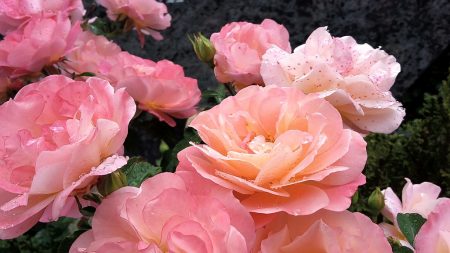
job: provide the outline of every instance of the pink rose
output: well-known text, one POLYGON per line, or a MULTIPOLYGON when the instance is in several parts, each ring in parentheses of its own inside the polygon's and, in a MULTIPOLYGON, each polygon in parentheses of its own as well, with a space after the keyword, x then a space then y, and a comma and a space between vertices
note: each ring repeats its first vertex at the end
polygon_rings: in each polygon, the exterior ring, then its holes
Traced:
POLYGON ((405 114, 404 110, 389 91, 394 82, 397 75, 400 71, 400 66, 393 56, 389 55, 380 49, 375 49, 367 44, 357 44, 353 38, 348 36, 337 38, 331 36, 328 32, 326 27, 322 27, 315 30, 310 36, 304 45, 297 47, 291 55, 280 48, 272 47, 263 57, 261 69, 261 74, 266 85, 291 86, 297 87, 306 93, 316 93, 325 98, 339 110, 346 124, 360 132, 368 132, 389 133, 398 128, 405 114))
POLYGON ((407 182, 404 187, 402 193, 402 199, 401 201, 390 187, 389 187, 383 191, 385 199, 385 206, 382 212, 383 216, 394 224, 382 223, 380 225, 383 229, 386 236, 390 236, 398 240, 404 246, 412 248, 398 227, 397 222, 397 217, 398 213, 417 213, 426 219, 429 215, 431 211, 433 211, 438 203, 444 199, 438 197, 441 191, 440 187, 432 183, 426 182, 419 184, 412 184, 408 178, 404 178, 407 182))
POLYGON ((63 76, 50 76, 37 83, 29 84, 20 90, 14 99, 0 105, 0 175, 0 239, 7 239, 19 236, 39 221, 47 222, 71 212, 69 206, 74 204, 74 195, 85 194, 96 181, 97 176, 111 173, 125 164, 127 159, 115 155, 120 152, 128 130, 128 124, 135 112, 135 105, 130 96, 122 89, 115 91, 106 81, 96 78, 90 78, 85 82, 72 80, 63 76))
POLYGON ((58 12, 62 12, 67 15, 69 15, 75 20, 81 20, 85 11, 81 0, 8 0, 0 1, 0 34, 4 35, 15 30, 20 26, 30 20, 30 18, 42 16, 49 17, 56 16, 58 12))
POLYGON ((95 252, 99 253, 122 252, 153 252, 157 253, 168 252, 222 253, 249 252, 252 246, 255 237, 253 220, 247 211, 233 196, 232 192, 199 177, 194 173, 185 171, 178 173, 163 173, 144 181, 140 188, 130 187, 121 188, 107 197, 97 209, 92 222, 92 230, 81 235, 72 246, 69 252, 95 252))
POLYGON ((398 213, 417 213, 426 218, 427 218, 429 214, 442 199, 438 197, 441 191, 440 187, 432 183, 426 182, 419 184, 412 184, 409 178, 404 178, 407 182, 404 187, 402 193, 402 202, 400 200, 390 187, 384 190, 383 191, 385 198, 385 206, 382 213, 386 218, 392 222, 396 223, 396 218, 398 213))
POLYGON ((392 253, 392 249, 384 235, 382 230, 367 217, 360 213, 352 213, 348 211, 336 212, 324 211, 320 211, 314 214, 306 216, 291 216, 284 214, 279 215, 270 223, 257 231, 257 236, 262 243, 257 243, 253 252, 270 253, 287 253, 310 252, 333 253, 392 253))
POLYGON ((115 58, 121 51, 120 47, 116 44, 103 36, 99 36, 87 31, 82 32, 75 44, 76 49, 67 54, 63 66, 68 70, 80 74, 84 72, 89 72, 94 73, 100 76, 107 74, 115 64, 115 58))
POLYGON ((107 79, 117 88, 125 87, 128 93, 137 101, 139 109, 144 110, 158 117, 161 121, 165 121, 171 126, 175 126, 176 122, 171 118, 188 118, 196 113, 196 106, 201 97, 201 93, 198 87, 196 79, 186 77, 182 67, 167 60, 163 60, 156 63, 150 60, 140 58, 132 55, 126 52, 123 52, 117 55, 114 66, 108 74, 104 76, 107 79))
POLYGON ((32 17, 29 22, 19 30, 9 33, 0 43, 0 76, 7 76, 13 78, 29 74, 33 74, 40 71, 45 67, 57 62, 71 50, 74 48, 74 43, 81 29, 78 23, 72 26, 70 20, 63 14, 59 13, 57 16, 49 18, 41 17, 32 17))
POLYGON ((155 0, 97 0, 97 2, 106 8, 108 16, 111 20, 116 20, 120 15, 124 15, 131 19, 140 35, 141 43, 143 42, 143 34, 147 35, 151 35, 154 39, 159 40, 164 39, 158 31, 167 29, 170 25, 171 17, 167 10, 167 6, 164 4, 155 0))
POLYGON ((214 72, 218 80, 223 83, 234 83, 237 88, 240 89, 253 84, 262 85, 264 84, 260 73, 261 57, 271 46, 275 45, 288 52, 291 52, 288 32, 285 27, 270 19, 266 19, 259 25, 246 22, 233 22, 224 26, 219 33, 215 33, 211 35, 211 41, 215 47, 216 53, 214 58, 215 64, 214 72))
POLYGON ((415 238, 415 247, 417 253, 450 253, 450 199, 445 199, 439 203, 433 211, 429 214, 427 222, 421 228, 415 238))
POLYGON ((351 197, 359 185, 365 183, 365 178, 361 172, 366 162, 366 143, 358 133, 344 128, 339 113, 331 104, 315 95, 305 95, 296 88, 272 86, 268 87, 250 86, 240 91, 236 96, 226 98, 221 104, 201 113, 194 118, 190 126, 196 129, 204 143, 187 148, 179 154, 180 161, 186 157, 200 175, 224 187, 234 190, 241 201, 251 212, 268 214, 283 211, 295 215, 307 215, 322 209, 341 211, 349 207, 351 197))

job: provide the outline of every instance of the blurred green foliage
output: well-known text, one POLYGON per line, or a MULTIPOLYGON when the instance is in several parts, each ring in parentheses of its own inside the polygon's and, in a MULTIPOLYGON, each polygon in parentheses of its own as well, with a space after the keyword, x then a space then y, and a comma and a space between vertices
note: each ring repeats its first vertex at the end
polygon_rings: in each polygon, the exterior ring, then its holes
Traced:
POLYGON ((364 173, 367 178, 367 183, 362 189, 363 195, 367 196, 378 186, 383 189, 389 186, 393 188, 395 192, 399 193, 405 183, 404 178, 407 177, 411 179, 413 183, 420 183, 425 181, 434 183, 442 187, 442 196, 450 196, 450 74, 447 80, 443 81, 436 95, 425 94, 424 102, 418 113, 419 117, 405 122, 402 125, 395 133, 389 135, 377 134, 371 134, 365 138, 367 142, 368 159, 364 173))

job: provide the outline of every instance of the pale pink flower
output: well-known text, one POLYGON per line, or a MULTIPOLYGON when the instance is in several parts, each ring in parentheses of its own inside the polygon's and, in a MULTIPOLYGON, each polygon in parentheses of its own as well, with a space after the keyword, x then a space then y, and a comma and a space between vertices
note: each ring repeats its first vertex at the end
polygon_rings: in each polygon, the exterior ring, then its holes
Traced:
POLYGON ((360 213, 354 213, 347 211, 338 212, 326 211, 320 211, 314 214, 305 216, 291 216, 284 214, 279 214, 273 221, 257 231, 257 242, 253 251, 255 253, 291 253, 306 252, 335 253, 392 253, 392 249, 384 235, 382 230, 367 217, 360 213))
POLYGON ((106 81, 96 78, 91 78, 86 81, 75 81, 63 76, 50 76, 37 83, 29 84, 20 90, 14 98, 0 106, 0 184, 0 238, 5 239, 17 237, 29 229, 40 220, 44 222, 55 220, 61 216, 72 212, 66 207, 73 204, 73 196, 86 193, 95 182, 98 176, 111 173, 125 164, 126 159, 117 155, 121 150, 128 131, 128 124, 135 112, 135 104, 129 95, 122 89, 115 91, 106 81))
POLYGON ((440 187, 432 183, 426 182, 419 184, 412 184, 409 178, 404 178, 407 182, 403 188, 402 193, 402 199, 401 201, 390 187, 382 191, 385 198, 385 206, 382 213, 388 220, 395 223, 396 219, 398 213, 419 213, 422 217, 427 218, 429 214, 442 199, 438 197, 441 191, 440 187))
POLYGON ((179 173, 162 173, 143 182, 140 188, 130 187, 121 188, 107 197, 97 209, 92 222, 92 230, 84 233, 77 239, 70 249, 69 253, 82 252, 110 253, 121 252, 151 252, 158 253, 167 252, 180 253, 184 252, 207 253, 226 253, 249 252, 253 244, 255 236, 253 220, 250 215, 234 196, 231 191, 220 187, 206 180, 191 172, 184 171, 179 173))
POLYGON ((393 57, 380 49, 375 49, 367 44, 359 44, 351 37, 332 37, 325 26, 317 29, 310 35, 305 44, 296 48, 292 54, 276 47, 269 49, 263 57, 261 69, 261 74, 266 85, 289 86, 294 86, 306 93, 317 93, 326 99, 338 109, 347 125, 358 131, 363 132, 389 133, 398 128, 405 114, 404 110, 389 91, 394 82, 397 75, 400 71, 400 66, 393 57))
POLYGON ((154 115, 171 126, 175 126, 176 122, 171 118, 188 118, 196 113, 196 107, 201 97, 201 93, 198 87, 197 80, 185 76, 183 68, 179 65, 167 60, 163 60, 155 62, 132 55, 126 52, 119 53, 110 72, 102 77, 109 80, 117 88, 125 87, 128 93, 137 101, 139 109, 144 110, 154 115))
POLYGON ((307 215, 322 209, 341 211, 349 207, 351 197, 359 185, 366 183, 362 172, 367 157, 366 144, 361 135, 349 129, 344 129, 339 113, 330 103, 314 94, 306 95, 296 88, 271 86, 267 87, 250 86, 240 91, 236 96, 226 98, 218 105, 197 115, 190 125, 197 130, 199 135, 205 144, 196 144, 179 153, 179 159, 188 159, 199 174, 224 187, 234 190, 241 201, 251 212, 268 214, 283 211, 296 215, 307 215))
POLYGON ((394 224, 382 223, 380 225, 387 237, 392 237, 398 240, 404 246, 411 248, 412 247, 400 230, 397 223, 397 217, 398 213, 415 213, 419 214, 426 219, 430 213, 443 198, 438 198, 439 194, 441 191, 440 187, 432 183, 426 182, 419 184, 413 184, 408 178, 404 178, 407 182, 402 191, 402 199, 401 201, 390 187, 382 191, 385 199, 385 206, 381 212, 386 219, 387 219, 394 224))
POLYGON ((80 74, 84 72, 90 72, 100 76, 107 75, 116 62, 115 58, 121 51, 120 47, 116 44, 103 36, 96 35, 90 32, 86 31, 80 35, 75 43, 75 49, 65 56, 66 59, 62 65, 66 70, 80 74))
POLYGON ((163 39, 163 38, 159 31, 167 29, 170 25, 171 17, 167 10, 167 6, 163 3, 153 0, 97 0, 97 2, 106 8, 108 16, 111 20, 116 20, 120 15, 124 15, 132 20, 140 36, 141 43, 143 43, 143 34, 147 35, 151 35, 154 39, 159 40, 163 39))
POLYGON ((33 17, 49 17, 56 16, 59 11, 66 15, 70 15, 73 20, 81 20, 85 11, 81 0, 2 0, 0 3, 0 34, 4 35, 15 30, 27 22, 33 17))
POLYGON ((233 83, 239 89, 254 84, 263 85, 263 81, 260 74, 261 58, 267 49, 275 45, 283 50, 290 53, 291 49, 288 32, 285 27, 270 19, 266 19, 260 24, 256 24, 245 22, 233 22, 222 27, 219 33, 212 33, 211 40, 215 48, 216 52, 214 59, 215 65, 214 71, 218 80, 223 83, 233 83))
POLYGON ((415 238, 415 247, 417 253, 450 253, 450 199, 446 199, 441 201, 429 215, 426 222, 419 231, 415 238))
POLYGON ((0 43, 0 76, 7 76, 13 78, 29 74, 31 75, 41 71, 45 66, 49 66, 58 61, 74 48, 74 43, 81 29, 78 23, 72 26, 70 20, 63 14, 59 12, 59 15, 50 18, 40 17, 32 17, 29 22, 19 30, 9 33, 0 43))

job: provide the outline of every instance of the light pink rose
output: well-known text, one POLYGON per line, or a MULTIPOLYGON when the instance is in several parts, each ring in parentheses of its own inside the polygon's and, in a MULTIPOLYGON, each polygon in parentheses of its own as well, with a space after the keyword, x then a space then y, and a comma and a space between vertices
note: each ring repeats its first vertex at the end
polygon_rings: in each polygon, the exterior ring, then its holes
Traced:
POLYGON ((130 187, 121 188, 107 197, 97 209, 92 222, 92 230, 81 235, 72 246, 69 252, 95 252, 100 253, 149 252, 160 253, 165 252, 226 253, 249 252, 252 247, 255 236, 253 220, 250 215, 234 196, 231 191, 220 187, 206 180, 191 172, 184 171, 179 173, 163 173, 144 181, 140 188, 130 187))
POLYGON ((87 31, 85 31, 80 35, 75 43, 75 50, 66 55, 63 65, 68 71, 80 74, 84 72, 90 72, 102 76, 106 75, 116 63, 115 58, 121 51, 120 47, 116 44, 103 36, 99 36, 87 31))
POLYGON ((417 253, 450 253, 450 199, 445 199, 440 202, 435 208, 428 216, 428 220, 422 227, 419 231, 415 238, 415 247, 417 253))
POLYGON ((306 216, 290 216, 285 214, 281 214, 269 224, 257 231, 257 242, 253 251, 255 253, 259 252, 264 253, 296 253, 301 252, 340 253, 392 253, 392 249, 384 235, 382 230, 367 217, 360 213, 352 213, 348 211, 337 212, 325 211, 320 211, 314 214, 306 216))
POLYGON ((254 84, 263 85, 263 81, 260 74, 261 58, 265 51, 274 45, 290 53, 291 49, 288 32, 285 27, 270 19, 266 19, 260 24, 254 24, 246 22, 233 22, 224 26, 219 33, 215 33, 211 35, 211 41, 215 47, 216 53, 214 58, 215 64, 214 72, 218 80, 223 83, 234 83, 238 89, 254 84))
POLYGON ((196 106, 200 100, 201 94, 197 84, 197 80, 192 78, 186 77, 182 67, 167 60, 163 60, 156 63, 150 60, 144 59, 130 54, 126 52, 122 52, 113 60, 114 66, 109 73, 103 76, 107 79, 117 88, 125 87, 128 93, 137 101, 139 109, 144 110, 154 115, 171 126, 175 126, 176 122, 171 118, 188 118, 196 113, 196 106))
POLYGON ((361 135, 349 129, 344 129, 339 113, 330 103, 314 94, 306 95, 296 88, 271 86, 270 87, 250 86, 240 91, 236 96, 226 98, 219 105, 201 113, 194 118, 190 126, 196 129, 205 144, 195 144, 179 154, 179 159, 186 157, 200 175, 226 188, 233 189, 240 200, 251 212, 268 214, 283 211, 296 215, 307 215, 322 209, 341 211, 349 207, 351 197, 359 185, 366 183, 362 172, 367 157, 366 144, 361 135))
POLYGON ((58 12, 62 12, 67 15, 71 16, 73 20, 80 20, 84 14, 85 11, 81 0, 2 0, 0 3, 0 34, 4 35, 15 30, 23 24, 30 20, 33 17, 42 17, 40 16, 49 17, 56 16, 58 12))
POLYGON ((71 212, 67 207, 73 204, 73 196, 87 192, 96 181, 97 176, 111 173, 125 164, 126 159, 117 155, 121 150, 128 131, 128 124, 135 112, 135 104, 129 95, 122 89, 115 91, 106 81, 96 78, 90 78, 85 82, 73 80, 63 76, 50 76, 37 83, 29 84, 20 90, 14 99, 0 105, 0 175, 0 239, 7 239, 19 236, 39 221, 47 222, 71 212))
POLYGON ((419 213, 422 217, 427 218, 429 214, 442 199, 438 197, 441 191, 440 187, 432 183, 426 182, 419 184, 412 184, 409 178, 404 178, 407 182, 403 188, 402 193, 402 199, 401 201, 390 187, 382 191, 385 198, 385 206, 382 211, 383 216, 387 218, 390 222, 396 223, 396 218, 398 213, 419 213))
POLYGON ((170 25, 171 17, 167 10, 167 6, 163 3, 153 0, 97 0, 97 2, 106 8, 108 16, 111 20, 116 20, 120 15, 124 15, 132 20, 140 36, 141 42, 143 44, 143 34, 147 35, 151 35, 154 39, 159 40, 163 39, 163 38, 159 31, 167 29, 170 25))
POLYGON ((64 14, 60 13, 57 16, 49 18, 41 17, 32 17, 29 22, 19 30, 9 33, 0 43, 0 76, 7 76, 13 78, 29 74, 33 74, 42 70, 45 66, 49 66, 57 62, 71 50, 74 48, 74 43, 81 29, 78 23, 72 26, 70 20, 64 14))
POLYGON ((351 37, 332 37, 325 26, 317 29, 310 35, 305 44, 298 47, 290 54, 276 47, 269 49, 263 57, 261 69, 261 74, 266 85, 291 86, 297 87, 306 93, 316 93, 325 98, 339 110, 346 124, 359 132, 368 132, 389 133, 398 128, 405 114, 404 110, 389 91, 394 82, 397 75, 400 71, 400 66, 393 56, 389 55, 380 49, 375 49, 367 44, 359 44, 351 37))
POLYGON ((413 249, 405 237, 400 230, 397 223, 397 217, 398 213, 415 213, 419 214, 426 220, 430 212, 434 210, 437 204, 443 200, 443 198, 438 198, 441 191, 440 187, 434 184, 428 182, 424 182, 420 184, 412 184, 409 178, 404 178, 407 182, 403 188, 402 193, 402 199, 401 201, 390 187, 382 191, 385 199, 385 206, 381 212, 386 219, 393 223, 393 225, 386 223, 381 223, 380 226, 384 231, 385 235, 388 237, 392 237, 398 240, 402 245, 413 249))

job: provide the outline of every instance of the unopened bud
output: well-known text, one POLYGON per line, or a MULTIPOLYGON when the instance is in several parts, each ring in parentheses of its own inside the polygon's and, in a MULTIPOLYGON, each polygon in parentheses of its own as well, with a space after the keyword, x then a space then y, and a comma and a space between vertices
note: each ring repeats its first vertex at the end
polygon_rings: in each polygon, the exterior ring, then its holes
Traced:
POLYGON ((381 191, 379 187, 377 187, 371 194, 368 199, 368 205, 370 209, 376 213, 378 213, 384 208, 385 204, 384 199, 384 195, 381 191))
POLYGON ((192 37, 188 37, 198 58, 203 62, 204 62, 210 65, 210 66, 214 66, 214 62, 213 59, 216 51, 211 41, 203 35, 200 33, 196 34, 198 35, 193 35, 192 37))
POLYGON ((104 196, 106 196, 119 189, 125 186, 127 186, 127 177, 122 171, 118 170, 112 173, 101 177, 97 185, 98 191, 98 192, 104 196))

